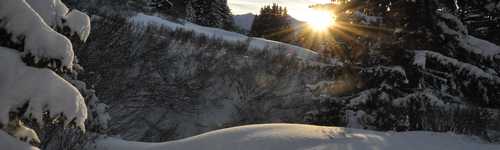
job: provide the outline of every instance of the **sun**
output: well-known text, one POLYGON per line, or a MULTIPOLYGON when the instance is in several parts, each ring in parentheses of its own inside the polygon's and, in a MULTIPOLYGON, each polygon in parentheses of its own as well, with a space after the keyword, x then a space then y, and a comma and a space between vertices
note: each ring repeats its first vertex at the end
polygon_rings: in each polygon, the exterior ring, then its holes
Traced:
POLYGON ((306 21, 310 27, 312 27, 313 30, 318 31, 324 31, 328 29, 333 26, 334 26, 335 22, 335 16, 331 13, 327 11, 320 10, 316 10, 310 9, 311 10, 307 12, 309 17, 306 20, 306 21))

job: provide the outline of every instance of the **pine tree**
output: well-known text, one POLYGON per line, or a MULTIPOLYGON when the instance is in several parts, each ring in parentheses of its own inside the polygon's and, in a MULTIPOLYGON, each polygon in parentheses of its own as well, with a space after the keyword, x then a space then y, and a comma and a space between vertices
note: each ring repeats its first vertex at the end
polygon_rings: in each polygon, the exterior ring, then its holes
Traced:
POLYGON ((494 129, 494 123, 500 121, 492 114, 499 114, 500 102, 496 99, 499 95, 500 77, 498 73, 500 60, 500 48, 492 43, 482 40, 470 35, 467 26, 459 19, 455 4, 436 0, 409 1, 401 0, 389 0, 385 1, 348 1, 338 2, 334 6, 337 10, 339 28, 345 29, 349 36, 339 37, 337 41, 353 41, 348 43, 347 50, 357 51, 351 43, 363 44, 370 47, 360 49, 369 54, 354 62, 348 62, 353 70, 358 70, 362 83, 361 92, 350 93, 345 103, 344 110, 354 113, 355 118, 346 120, 347 124, 355 120, 364 128, 369 128, 381 130, 395 130, 400 131, 415 130, 449 131, 461 133, 488 136, 487 132, 494 129))
POLYGON ((272 5, 265 6, 260 10, 260 14, 256 16, 251 28, 250 35, 256 37, 261 37, 272 40, 285 42, 290 41, 289 38, 291 30, 291 27, 287 10, 287 8, 274 4, 272 5))
POLYGON ((30 120, 35 120, 38 125, 54 123, 56 119, 65 126, 72 124, 85 131, 85 121, 87 117, 87 108, 82 95, 77 88, 58 74, 71 74, 80 67, 75 63, 75 59, 71 41, 65 36, 55 31, 72 35, 76 35, 76 39, 83 41, 87 39, 90 29, 90 20, 87 15, 77 10, 70 10, 59 0, 54 1, 31 0, 24 1, 12 0, 2 0, 0 4, 0 70, 0 111, 0 125, 4 131, 20 139, 25 139, 29 142, 41 142, 35 131, 29 128, 30 120))
MULTIPOLYGON (((192 20, 195 23, 200 25, 220 28, 227 29, 232 29, 233 27, 233 22, 231 12, 227 4, 227 0, 194 0, 189 4, 192 6, 192 10, 194 10, 194 16, 192 20)), ((191 11, 191 8, 186 9, 191 11)))

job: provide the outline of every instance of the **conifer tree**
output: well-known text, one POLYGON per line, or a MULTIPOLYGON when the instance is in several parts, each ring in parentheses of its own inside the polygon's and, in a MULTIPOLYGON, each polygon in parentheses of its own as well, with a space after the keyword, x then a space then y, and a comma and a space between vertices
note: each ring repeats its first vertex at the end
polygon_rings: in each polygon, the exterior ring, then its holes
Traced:
POLYGON ((291 32, 291 27, 288 12, 286 7, 283 7, 276 4, 265 6, 260 10, 260 14, 256 16, 254 21, 250 32, 250 36, 261 37, 272 40, 281 41, 287 42, 291 32))
MULTIPOLYGON (((358 61, 351 64, 357 70, 362 86, 358 89, 362 92, 355 92, 346 97, 343 106, 353 119, 346 119, 348 125, 361 124, 362 128, 369 128, 381 130, 395 130, 400 131, 415 130, 449 131, 467 134, 481 135, 488 138, 488 131, 494 129, 494 123, 499 121, 494 114, 499 114, 498 110, 500 102, 495 98, 499 96, 500 78, 498 73, 500 60, 500 47, 492 43, 478 38, 470 34, 468 28, 460 19, 456 4, 447 1, 429 0, 415 1, 395 0, 385 1, 334 1, 336 5, 332 5, 337 11, 339 28, 346 32, 351 32, 350 36, 338 37, 344 41, 352 41, 369 46, 364 51, 369 54, 358 61)), ((353 45, 347 42, 350 51, 357 51, 353 45)))
POLYGON ((227 4, 227 0, 192 0, 190 4, 192 8, 187 8, 187 10, 194 10, 194 14, 191 18, 191 20, 195 23, 200 25, 220 28, 227 29, 232 29, 233 27, 233 22, 231 12, 227 4))

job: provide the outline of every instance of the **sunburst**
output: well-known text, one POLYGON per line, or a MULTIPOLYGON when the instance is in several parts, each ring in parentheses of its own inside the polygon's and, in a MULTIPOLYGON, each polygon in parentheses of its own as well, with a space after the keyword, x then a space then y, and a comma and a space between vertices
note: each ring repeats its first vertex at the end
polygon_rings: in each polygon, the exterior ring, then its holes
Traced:
POLYGON ((310 27, 316 31, 325 31, 335 25, 335 17, 332 13, 327 11, 310 9, 309 11, 305 12, 306 13, 307 13, 309 17, 305 20, 307 22, 310 27))

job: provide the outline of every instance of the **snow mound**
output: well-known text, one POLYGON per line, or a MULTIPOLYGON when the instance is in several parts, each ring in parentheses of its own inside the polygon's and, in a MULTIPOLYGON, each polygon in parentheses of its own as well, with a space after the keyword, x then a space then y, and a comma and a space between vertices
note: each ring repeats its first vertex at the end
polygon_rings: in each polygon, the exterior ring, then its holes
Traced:
POLYGON ((9 121, 9 112, 14 112, 25 105, 28 106, 25 113, 26 117, 36 119, 40 124, 44 123, 42 119, 45 112, 49 112, 50 117, 54 118, 61 115, 66 118, 65 125, 69 124, 72 121, 83 130, 85 129, 84 122, 87 117, 87 109, 82 96, 77 89, 65 80, 49 69, 41 69, 26 66, 19 56, 20 54, 16 51, 11 49, 0 47, 0 75, 0 123, 6 125, 9 121))
POLYGON ((74 57, 71 41, 64 36, 54 31, 51 27, 46 24, 41 16, 31 8, 31 6, 23 0, 0 0, 0 21, 1 19, 0 27, 6 29, 12 36, 11 40, 17 43, 22 43, 21 39, 24 39, 24 54, 31 54, 37 58, 42 58, 57 59, 61 61, 62 65, 71 69, 74 57))
POLYGON ((496 150, 500 149, 500 145, 486 144, 476 138, 448 133, 416 132, 389 133, 334 127, 327 127, 307 125, 291 124, 265 124, 261 125, 252 125, 219 130, 181 140, 163 143, 152 143, 130 142, 111 138, 99 140, 97 142, 96 150, 198 150, 202 149, 205 150, 378 150, 472 150, 496 150))
POLYGON ((304 60, 318 60, 319 56, 316 52, 303 48, 280 42, 268 40, 260 38, 255 38, 246 36, 241 34, 220 29, 201 26, 188 22, 181 24, 166 20, 159 17, 146 15, 142 14, 137 14, 129 19, 131 23, 144 26, 152 24, 161 26, 173 29, 181 29, 194 32, 198 34, 208 36, 208 37, 219 38, 229 42, 249 42, 249 47, 256 49, 262 49, 267 47, 272 48, 270 49, 280 47, 285 49, 285 53, 296 56, 304 60))

